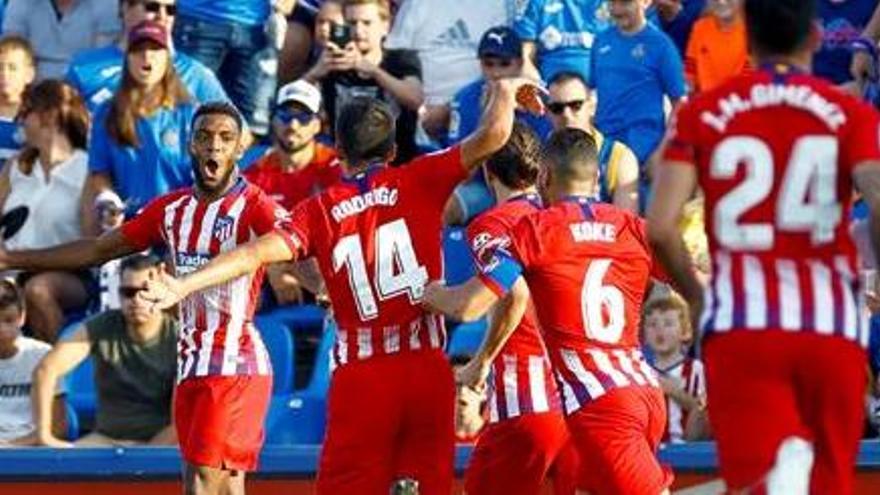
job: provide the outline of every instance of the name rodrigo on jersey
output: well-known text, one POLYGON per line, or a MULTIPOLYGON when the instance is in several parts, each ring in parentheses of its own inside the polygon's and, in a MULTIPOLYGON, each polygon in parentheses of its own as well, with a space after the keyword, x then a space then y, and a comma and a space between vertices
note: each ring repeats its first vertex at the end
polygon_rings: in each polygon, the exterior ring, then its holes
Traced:
POLYGON ((362 212, 374 206, 391 206, 395 205, 398 199, 398 190, 395 188, 389 188, 382 186, 353 197, 342 200, 336 204, 331 209, 331 214, 337 223, 348 217, 362 212))
POLYGON ((700 115, 702 122, 720 133, 725 131, 726 127, 735 116, 740 113, 771 106, 785 105, 810 112, 825 123, 830 129, 835 131, 846 122, 846 115, 838 105, 831 102, 808 86, 802 85, 770 84, 757 84, 752 87, 748 98, 744 99, 738 94, 732 93, 718 100, 718 114, 707 110, 700 115))

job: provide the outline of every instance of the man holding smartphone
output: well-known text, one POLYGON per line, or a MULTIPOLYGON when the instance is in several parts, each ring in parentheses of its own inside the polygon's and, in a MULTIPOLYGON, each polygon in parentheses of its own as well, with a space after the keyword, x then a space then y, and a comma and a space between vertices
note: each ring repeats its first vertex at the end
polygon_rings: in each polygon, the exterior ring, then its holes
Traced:
POLYGON ((396 119, 398 153, 394 163, 404 163, 416 154, 414 139, 416 120, 416 112, 423 100, 420 63, 416 53, 408 50, 384 50, 382 43, 390 28, 390 10, 386 0, 347 0, 344 4, 345 25, 331 28, 330 41, 315 66, 305 75, 305 79, 320 86, 332 131, 338 111, 346 102, 357 96, 367 96, 379 99, 389 104, 396 119))

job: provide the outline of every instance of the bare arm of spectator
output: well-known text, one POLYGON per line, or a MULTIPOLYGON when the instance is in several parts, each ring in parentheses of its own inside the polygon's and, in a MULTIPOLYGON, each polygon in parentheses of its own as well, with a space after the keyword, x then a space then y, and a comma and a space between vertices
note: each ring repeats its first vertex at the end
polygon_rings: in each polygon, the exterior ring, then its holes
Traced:
POLYGON ((541 80, 540 73, 537 67, 538 66, 537 55, 537 44, 533 41, 524 41, 522 45, 523 66, 522 73, 523 76, 537 80, 541 80))
POLYGON ((437 105, 425 105, 421 107, 419 114, 420 121, 423 128, 428 134, 436 139, 445 136, 448 130, 451 113, 451 109, 448 103, 437 105))
MULTIPOLYGON (((854 51, 851 63, 850 72, 853 78, 858 82, 863 81, 874 68, 869 54, 861 50, 854 51)), ((862 36, 866 38, 875 44, 880 40, 880 4, 878 4, 871 18, 863 31, 862 36)))
POLYGON ((5 203, 11 191, 10 172, 11 167, 14 166, 14 158, 8 160, 0 172, 0 212, 5 211, 5 203))
POLYGON ((80 326, 69 338, 59 341, 43 359, 34 371, 33 382, 31 397, 38 444, 55 447, 70 447, 71 443, 59 439, 52 426, 53 416, 55 397, 58 381, 88 357, 90 350, 90 344, 85 326, 80 326))
POLYGON ((9 0, 6 4, 3 18, 2 31, 4 35, 17 34, 27 38, 28 34, 28 24, 27 20, 30 14, 31 8, 31 2, 28 0, 9 0))
POLYGON ((639 168, 637 159, 632 151, 626 147, 622 147, 621 154, 617 167, 617 175, 616 186, 613 195, 613 203, 617 207, 638 213, 639 207, 639 168))
POLYGON ((81 228, 84 236, 88 237, 100 235, 101 231, 100 226, 100 220, 95 209, 95 199, 103 191, 113 189, 112 179, 106 174, 98 172, 94 172, 89 174, 86 180, 81 198, 80 210, 81 228))

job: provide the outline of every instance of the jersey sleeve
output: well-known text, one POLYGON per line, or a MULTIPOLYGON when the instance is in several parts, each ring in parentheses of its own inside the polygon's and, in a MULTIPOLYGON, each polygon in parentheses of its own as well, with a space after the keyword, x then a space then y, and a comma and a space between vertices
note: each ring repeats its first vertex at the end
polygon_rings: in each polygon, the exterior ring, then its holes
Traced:
POLYGON ((697 135, 697 115, 692 102, 679 106, 670 122, 663 150, 663 161, 683 162, 696 165, 697 135))
POLYGON ((456 146, 418 157, 402 167, 408 171, 407 180, 413 182, 409 187, 423 192, 423 200, 425 205, 441 212, 454 188, 469 176, 462 163, 460 146, 456 146))
POLYGON ((501 223, 485 215, 482 215, 471 222, 467 229, 467 237, 471 255, 476 269, 479 272, 483 270, 490 261, 494 250, 499 244, 509 243, 508 233, 501 223))
POLYGON ((842 144, 841 155, 842 165, 851 170, 860 163, 867 161, 880 161, 880 114, 871 107, 866 104, 859 102, 852 107, 848 116, 851 127, 844 137, 842 144))
POLYGON ((164 221, 164 215, 165 207, 168 203, 169 196, 162 196, 147 204, 141 212, 131 219, 127 221, 119 228, 128 245, 136 251, 142 251, 163 242, 162 228, 164 221))
POLYGON ((261 236, 276 231, 285 227, 290 221, 290 213, 282 207, 266 194, 262 191, 258 191, 249 207, 250 211, 248 216, 251 227, 256 235, 261 236))
POLYGON ((311 242, 311 219, 321 217, 320 213, 315 211, 316 199, 313 197, 297 204, 285 220, 276 221, 274 231, 278 233, 286 243, 291 253, 294 260, 306 258, 313 254, 313 246, 311 242))

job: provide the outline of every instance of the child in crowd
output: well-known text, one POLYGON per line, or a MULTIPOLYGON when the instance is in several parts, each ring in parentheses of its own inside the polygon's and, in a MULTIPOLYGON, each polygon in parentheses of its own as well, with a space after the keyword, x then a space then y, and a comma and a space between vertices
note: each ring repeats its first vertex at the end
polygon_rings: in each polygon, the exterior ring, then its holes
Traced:
POLYGON ((16 36, 7 36, 0 39, 0 165, 2 165, 22 147, 23 138, 16 120, 25 90, 35 77, 35 58, 29 43, 23 38, 16 36))
MULTIPOLYGON (((35 426, 33 420, 31 397, 32 375, 38 364, 51 349, 50 344, 20 335, 25 319, 24 300, 21 291, 12 281, 0 278, 0 445, 32 445, 36 443, 35 426)), ((52 421, 56 436, 65 437, 66 423, 64 397, 60 388, 56 392, 52 408, 52 421)))
POLYGON ((699 360, 688 356, 688 348, 694 337, 690 322, 689 308, 683 298, 671 290, 668 294, 649 301, 644 310, 644 326, 645 340, 653 355, 652 366, 657 370, 662 387, 667 398, 668 429, 663 440, 674 443, 702 439, 707 436, 707 424, 705 412, 706 402, 706 393, 703 366, 699 360))
POLYGON ((748 65, 747 36, 741 6, 741 0, 709 0, 706 14, 695 23, 688 45, 685 60, 685 75, 693 94, 711 90, 731 77, 741 73, 748 65))

